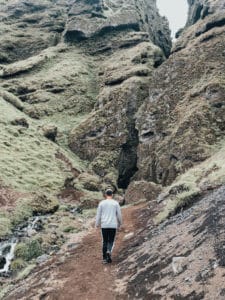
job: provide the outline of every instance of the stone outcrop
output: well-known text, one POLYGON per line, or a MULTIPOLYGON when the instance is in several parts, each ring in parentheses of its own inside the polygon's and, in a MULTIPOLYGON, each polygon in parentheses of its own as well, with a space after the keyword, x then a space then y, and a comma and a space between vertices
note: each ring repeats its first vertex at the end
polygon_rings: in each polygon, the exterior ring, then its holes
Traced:
MULTIPOLYGON (((225 263, 223 246, 224 242, 224 217, 225 203, 224 193, 225 189, 224 186, 204 197, 194 206, 166 221, 156 228, 149 219, 149 212, 143 211, 139 219, 147 223, 145 230, 139 233, 134 235, 130 241, 126 241, 126 249, 121 251, 117 284, 118 299, 214 299, 215 297, 220 300, 224 298, 223 280, 225 263)), ((157 210, 156 205, 150 205, 151 216, 157 210)))
MULTIPOLYGON (((0 164, 1 176, 0 181, 7 194, 13 193, 13 197, 5 197, 0 207, 13 212, 2 216, 1 237, 9 234, 14 225, 28 219, 32 213, 53 213, 58 207, 57 197, 65 203, 71 203, 87 208, 96 206, 102 197, 102 190, 109 186, 117 191, 119 187, 126 188, 137 169, 137 157, 138 135, 135 126, 135 113, 148 95, 148 87, 152 72, 164 61, 170 52, 171 44, 168 22, 158 14, 155 1, 94 1, 90 4, 86 1, 72 1, 60 0, 54 1, 0 0, 0 23, 1 27, 0 48, 0 88, 1 122, 0 137, 2 142, 0 164), (31 203, 25 202, 35 193, 41 194, 31 203)), ((117 198, 122 198, 122 190, 117 198)))
POLYGON ((218 26, 217 22, 224 13, 222 1, 212 1, 212 13, 194 22, 191 12, 199 1, 194 1, 189 13, 189 22, 195 23, 186 29, 173 48, 173 53, 165 63, 153 74, 149 89, 149 96, 137 113, 136 126, 139 138, 138 155, 138 170, 137 178, 149 180, 165 185, 170 184, 179 174, 183 173, 189 168, 203 161, 212 155, 213 148, 224 135, 224 98, 225 94, 224 85, 225 80, 224 73, 224 52, 225 42, 224 27, 222 23, 218 26), (202 28, 209 28, 205 32, 202 28), (211 20, 217 20, 214 24, 211 20), (210 23, 211 28, 207 27, 210 23), (202 30, 201 34, 197 33, 202 30))
POLYGON ((82 49, 92 54, 99 63, 99 76, 100 88, 95 109, 80 125, 73 129, 69 138, 69 144, 72 150, 83 159, 91 161, 91 166, 96 165, 107 150, 107 159, 112 162, 108 169, 100 170, 98 175, 113 173, 118 179, 118 187, 126 188, 131 178, 137 170, 137 156, 136 151, 138 143, 138 137, 134 117, 143 100, 148 96, 148 86, 153 70, 164 61, 164 55, 168 55, 170 47, 169 31, 166 20, 159 17, 154 1, 147 3, 146 1, 116 2, 107 1, 97 2, 92 5, 82 2, 76 2, 70 11, 67 26, 64 34, 66 42, 80 42, 82 49), (157 31, 157 24, 160 24, 157 31))
POLYGON ((143 180, 141 181, 132 181, 129 185, 126 191, 125 196, 125 203, 135 203, 139 201, 151 201, 155 200, 162 191, 162 190, 161 186, 156 184, 152 182, 147 182, 143 180))
POLYGON ((189 8, 187 26, 190 26, 194 24, 198 21, 203 19, 212 14, 217 14, 222 10, 225 8, 225 5, 223 0, 211 1, 213 0, 188 0, 189 8))
POLYGON ((33 1, 26 0, 16 1, 9 0, 11 1, 0 1, 1 8, 0 12, 1 30, 0 61, 0 63, 7 63, 27 58, 38 53, 42 50, 55 45, 59 42, 63 29, 64 31, 66 16, 67 18, 68 1, 64 0, 58 0, 54 2, 45 0, 41 1, 37 0, 33 1))
POLYGON ((133 0, 127 1, 97 0, 90 2, 86 0, 83 1, 75 0, 69 12, 69 17, 64 34, 66 41, 79 41, 85 39, 96 37, 103 34, 107 34, 115 30, 116 31, 130 30, 137 31, 143 31, 148 33, 150 39, 157 45, 164 50, 165 54, 168 56, 170 52, 171 41, 170 40, 170 34, 167 20, 159 16, 156 6, 156 1, 151 1, 141 0, 137 1, 133 0))

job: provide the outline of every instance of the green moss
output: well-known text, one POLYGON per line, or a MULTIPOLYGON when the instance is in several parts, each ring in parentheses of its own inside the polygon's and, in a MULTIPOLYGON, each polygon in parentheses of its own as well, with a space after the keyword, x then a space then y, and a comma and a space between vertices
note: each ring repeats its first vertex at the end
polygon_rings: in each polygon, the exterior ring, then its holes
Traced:
POLYGON ((221 142, 213 146, 211 150, 211 157, 198 165, 190 169, 185 173, 178 177, 172 185, 164 189, 163 194, 167 195, 164 200, 165 205, 160 213, 156 216, 155 221, 156 223, 160 223, 170 216, 174 214, 179 209, 188 205, 193 202, 195 198, 199 196, 202 192, 208 189, 215 188, 224 184, 225 184, 225 167, 224 163, 225 159, 225 142, 223 139, 221 142), (174 193, 177 189, 178 192, 174 193))
POLYGON ((78 178, 75 180, 74 184, 75 188, 81 190, 83 189, 93 191, 97 191, 101 190, 101 184, 100 179, 98 176, 90 174, 85 172, 85 173, 80 174, 78 178))
POLYGON ((74 232, 78 232, 78 229, 73 226, 67 226, 69 227, 65 227, 63 230, 63 232, 67 233, 74 232))
POLYGON ((32 210, 30 203, 30 199, 28 199, 24 198, 26 199, 21 199, 17 201, 16 206, 10 217, 13 226, 14 226, 22 222, 32 216, 33 213, 32 210))
POLYGON ((68 150, 62 150, 54 143, 46 139, 38 130, 39 122, 30 119, 1 98, 0 97, 1 113, 1 117, 0 138, 2 142, 0 161, 0 166, 1 178, 5 184, 23 192, 36 192, 46 192, 50 194, 57 194, 63 187, 65 179, 71 171, 71 166, 74 166, 76 169, 81 170, 86 167, 84 165, 80 166, 80 160, 68 150), (27 119, 30 127, 21 131, 19 126, 12 126, 11 121, 22 117, 27 119), (62 159, 56 157, 60 150, 67 159, 68 163, 62 159))
POLYGON ((18 258, 27 259, 28 248, 27 244, 23 243, 18 243, 16 246, 15 250, 14 254, 15 252, 15 257, 18 258))
POLYGON ((38 240, 34 239, 32 240, 30 240, 25 243, 25 242, 17 244, 15 250, 15 257, 18 258, 28 261, 39 256, 43 254, 42 248, 40 243, 38 240))
POLYGON ((10 268, 12 271, 13 272, 17 272, 25 268, 26 266, 26 264, 23 259, 19 258, 14 260, 11 262, 10 268))
POLYGON ((44 195, 46 194, 41 194, 39 193, 34 196, 30 202, 30 206, 34 214, 43 214, 55 212, 58 209, 59 205, 58 199, 56 197, 48 196, 44 195))
POLYGON ((114 172, 114 169, 118 163, 118 159, 119 153, 118 151, 111 151, 105 152, 107 151, 101 151, 97 157, 93 160, 89 166, 90 170, 91 169, 97 174, 101 176, 111 172, 114 172))
POLYGON ((81 202, 80 206, 85 209, 90 209, 96 207, 97 207, 98 203, 103 199, 103 193, 101 192, 96 192, 84 191, 84 195, 80 198, 80 202, 81 202))
POLYGON ((63 205, 60 205, 58 211, 61 212, 59 211, 65 212, 69 210, 69 206, 65 204, 61 204, 63 205))
POLYGON ((15 279, 20 280, 25 279, 31 272, 36 266, 35 264, 30 264, 32 265, 28 265, 24 270, 23 268, 22 272, 19 272, 17 278, 15 279))
POLYGON ((11 284, 1 287, 0 292, 0 299, 3 299, 6 295, 14 286, 11 284))
POLYGON ((11 232, 12 225, 10 220, 9 217, 5 216, 0 216, 0 238, 4 237, 5 236, 10 234, 11 232))

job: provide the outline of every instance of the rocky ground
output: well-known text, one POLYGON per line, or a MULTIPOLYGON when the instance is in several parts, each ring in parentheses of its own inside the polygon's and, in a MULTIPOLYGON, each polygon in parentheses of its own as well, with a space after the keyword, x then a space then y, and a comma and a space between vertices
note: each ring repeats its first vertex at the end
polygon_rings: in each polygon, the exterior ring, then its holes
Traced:
POLYGON ((121 254, 120 258, 122 261, 119 265, 118 285, 119 299, 224 299, 223 278, 225 274, 224 265, 224 205, 225 201, 224 194, 225 188, 223 187, 202 196, 195 205, 180 212, 175 216, 166 221, 156 228, 149 219, 145 230, 136 237, 129 246, 129 250, 121 254))
POLYGON ((22 281, 15 281, 8 291, 4 299, 78 299, 115 299, 117 294, 115 291, 115 280, 118 270, 118 255, 121 249, 125 248, 127 243, 134 235, 141 223, 140 219, 136 218, 143 207, 143 204, 135 207, 130 207, 123 210, 124 222, 124 228, 119 231, 117 237, 115 251, 112 265, 102 265, 101 258, 101 238, 99 230, 92 228, 89 222, 89 231, 85 233, 84 232, 79 235, 71 235, 69 240, 63 247, 58 254, 42 262, 33 270, 31 275, 22 281))
POLYGON ((118 299, 224 299, 223 279, 224 275, 224 233, 223 224, 225 199, 224 194, 225 188, 222 187, 203 196, 195 205, 182 211, 159 226, 155 226, 152 221, 160 207, 153 201, 147 205, 143 204, 123 209, 124 227, 118 234, 117 242, 112 266, 105 266, 101 264, 101 244, 99 232, 92 228, 84 235, 72 235, 69 241, 58 254, 48 260, 41 263, 32 271, 32 275, 25 278, 22 282, 17 280, 9 289, 5 299, 67 299, 118 299))

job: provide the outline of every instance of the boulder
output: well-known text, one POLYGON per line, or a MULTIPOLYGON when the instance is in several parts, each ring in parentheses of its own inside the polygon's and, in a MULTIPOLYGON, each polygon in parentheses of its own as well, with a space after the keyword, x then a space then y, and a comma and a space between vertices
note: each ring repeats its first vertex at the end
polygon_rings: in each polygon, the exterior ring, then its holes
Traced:
POLYGON ((162 190, 162 188, 161 186, 156 184, 153 182, 148 182, 143 180, 141 181, 132 181, 129 185, 126 191, 125 196, 125 202, 128 203, 132 203, 137 202, 141 200, 150 201, 155 200, 162 190))
POLYGON ((101 191, 101 182, 99 177, 98 176, 87 173, 81 173, 75 181, 74 184, 75 188, 77 183, 80 187, 81 184, 84 190, 85 189, 91 191, 101 191))
POLYGON ((57 199, 53 197, 49 196, 47 196, 44 194, 38 193, 40 194, 35 194, 31 200, 30 203, 31 208, 34 214, 44 214, 51 213, 55 212, 58 208, 59 207, 59 203, 57 199))
POLYGON ((42 126, 42 129, 41 127, 44 136, 48 139, 54 142, 56 141, 57 134, 58 130, 57 126, 49 124, 45 124, 47 125, 42 126))
POLYGON ((185 257, 173 257, 172 262, 172 268, 174 275, 177 275, 183 272, 187 266, 187 258, 185 257))
POLYGON ((17 118, 12 121, 11 122, 12 125, 26 127, 24 128, 29 128, 29 124, 27 120, 24 118, 17 118))

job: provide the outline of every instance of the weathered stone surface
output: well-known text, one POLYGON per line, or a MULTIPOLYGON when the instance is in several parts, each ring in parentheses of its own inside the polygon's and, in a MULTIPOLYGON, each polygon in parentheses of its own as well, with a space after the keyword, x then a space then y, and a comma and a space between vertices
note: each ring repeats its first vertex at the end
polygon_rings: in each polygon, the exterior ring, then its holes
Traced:
POLYGON ((126 29, 137 31, 144 31, 148 33, 151 40, 157 45, 163 49, 166 55, 169 54, 171 45, 169 28, 166 19, 159 16, 156 6, 156 1, 149 1, 141 0, 137 2, 133 0, 127 1, 111 1, 113 0, 104 1, 97 0, 90 4, 86 1, 75 1, 69 13, 69 17, 65 32, 65 37, 66 41, 77 41, 107 33, 113 30, 122 31, 126 29))
MULTIPOLYGON (((220 288, 223 283, 224 265, 225 259, 223 246, 225 238, 224 232, 225 190, 224 186, 215 191, 211 192, 192 207, 178 214, 157 227, 153 225, 148 213, 144 211, 139 215, 139 219, 146 222, 145 229, 135 234, 131 241, 126 240, 126 251, 120 253, 119 258, 117 288, 119 298, 142 299, 213 299, 217 293, 218 299, 222 300, 224 296, 219 295, 220 288)), ((152 206, 150 212, 152 217, 157 210, 157 206, 152 206)))
MULTIPOLYGON (((114 156, 113 166, 119 169, 119 187, 127 187, 129 180, 136 170, 136 148, 138 143, 137 134, 135 128, 135 114, 143 101, 148 96, 148 83, 155 64, 159 59, 163 60, 163 55, 159 48, 148 42, 142 42, 126 50, 122 49, 112 54, 103 61, 100 71, 100 79, 102 82, 102 87, 100 91, 95 111, 83 122, 71 132, 69 142, 71 149, 83 159, 87 159, 92 161, 92 165, 95 165, 95 160, 98 160, 98 156, 107 150, 114 156)), ((103 172, 110 172, 106 170, 103 172)))
POLYGON ((17 118, 11 122, 11 124, 17 126, 21 126, 27 128, 29 127, 29 125, 26 119, 24 118, 17 118))
POLYGON ((129 185, 126 191, 125 195, 125 199, 126 203, 130 203, 137 202, 141 200, 144 201, 142 200, 148 201, 155 200, 162 190, 162 187, 152 182, 142 181, 132 181, 129 185))
POLYGON ((175 51, 170 57, 153 75, 149 88, 150 94, 140 109, 137 115, 136 126, 139 138, 138 155, 138 179, 144 179, 153 181, 165 185, 169 184, 180 174, 184 172, 189 168, 203 161, 211 155, 212 145, 217 143, 224 134, 224 97, 225 93, 224 86, 224 71, 225 63, 223 50, 225 46, 224 26, 220 27, 214 24, 210 30, 196 37, 195 33, 200 29, 209 24, 208 22, 222 12, 216 11, 185 30, 175 46, 175 51), (178 51, 181 44, 184 48, 178 51))
POLYGON ((47 47, 56 45, 60 39, 60 34, 64 29, 65 22, 67 17, 68 1, 60 0, 55 4, 51 1, 33 1, 25 0, 17 1, 12 0, 1 3, 0 19, 1 23, 1 28, 0 63, 6 63, 29 57, 38 53, 47 47))
POLYGON ((207 17, 208 15, 213 14, 216 12, 217 13, 222 10, 225 9, 225 4, 223 0, 218 0, 214 1, 210 0, 199 0, 195 1, 191 0, 188 0, 189 5, 189 9, 188 16, 187 26, 190 26, 194 24, 198 21, 207 17))

